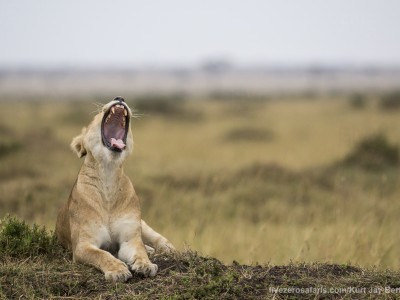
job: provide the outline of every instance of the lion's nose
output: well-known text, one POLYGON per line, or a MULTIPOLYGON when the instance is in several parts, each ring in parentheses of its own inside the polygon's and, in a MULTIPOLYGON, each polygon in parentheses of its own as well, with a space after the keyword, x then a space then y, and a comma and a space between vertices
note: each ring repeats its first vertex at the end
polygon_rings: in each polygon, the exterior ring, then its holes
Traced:
POLYGON ((120 102, 125 102, 124 98, 119 96, 113 99, 120 102))

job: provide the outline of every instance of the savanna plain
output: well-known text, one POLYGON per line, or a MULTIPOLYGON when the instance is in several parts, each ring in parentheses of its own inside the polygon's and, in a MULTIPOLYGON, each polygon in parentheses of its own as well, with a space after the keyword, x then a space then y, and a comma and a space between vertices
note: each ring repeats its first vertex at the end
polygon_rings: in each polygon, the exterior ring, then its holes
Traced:
MULTIPOLYGON (((132 180, 141 201, 143 218, 154 228, 169 238, 178 249, 184 250, 189 248, 233 266, 262 264, 275 265, 290 265, 305 263, 312 267, 312 263, 325 263, 321 267, 353 265, 362 268, 399 270, 400 239, 398 234, 400 209, 399 147, 400 143, 400 97, 398 93, 386 94, 360 94, 305 95, 272 97, 240 95, 214 95, 193 99, 180 94, 165 96, 155 95, 125 96, 128 105, 135 110, 132 126, 135 144, 133 155, 125 162, 125 171, 132 180)), ((49 230, 53 230, 58 210, 67 199, 82 162, 69 148, 69 143, 92 118, 102 104, 111 100, 100 97, 91 96, 80 99, 64 97, 57 98, 29 99, 6 97, 0 103, 0 219, 10 214, 30 224, 45 226, 49 230)), ((189 253, 188 265, 199 258, 189 253)))

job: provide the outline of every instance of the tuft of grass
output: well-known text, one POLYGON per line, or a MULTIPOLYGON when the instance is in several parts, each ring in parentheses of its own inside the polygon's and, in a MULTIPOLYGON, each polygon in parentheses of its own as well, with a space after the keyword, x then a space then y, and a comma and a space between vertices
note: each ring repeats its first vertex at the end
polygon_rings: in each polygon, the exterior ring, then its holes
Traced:
POLYGON ((357 166, 361 167, 365 169, 374 170, 378 170, 383 168, 392 167, 398 165, 399 161, 399 147, 397 144, 393 144, 389 142, 386 136, 381 133, 379 133, 368 136, 360 141, 355 147, 353 151, 344 159, 343 163, 347 165, 357 166))

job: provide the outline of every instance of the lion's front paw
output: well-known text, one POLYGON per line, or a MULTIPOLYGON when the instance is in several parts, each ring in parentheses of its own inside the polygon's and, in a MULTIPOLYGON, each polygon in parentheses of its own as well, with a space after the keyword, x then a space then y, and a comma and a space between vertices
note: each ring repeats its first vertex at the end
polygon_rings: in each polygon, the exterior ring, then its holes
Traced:
POLYGON ((153 255, 155 253, 155 249, 153 247, 146 245, 145 244, 145 248, 148 255, 153 255))
POLYGON ((119 265, 119 263, 114 265, 108 269, 105 273, 105 279, 109 281, 118 282, 124 282, 128 280, 128 279, 132 277, 132 275, 130 271, 126 265, 122 262, 119 265))
POLYGON ((147 277, 154 277, 156 274, 158 270, 158 266, 155 264, 151 263, 148 259, 139 258, 138 257, 132 265, 130 265, 132 271, 138 273, 142 274, 147 277))
POLYGON ((165 253, 170 253, 176 251, 175 247, 166 239, 159 242, 156 247, 157 251, 159 251, 165 253))

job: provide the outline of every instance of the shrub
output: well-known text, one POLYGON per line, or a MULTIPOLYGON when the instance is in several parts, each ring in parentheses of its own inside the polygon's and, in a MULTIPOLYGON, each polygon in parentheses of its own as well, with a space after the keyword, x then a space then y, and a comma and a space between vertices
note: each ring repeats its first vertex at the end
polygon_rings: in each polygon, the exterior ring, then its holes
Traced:
POLYGON ((149 95, 144 95, 136 97, 133 104, 133 108, 140 113, 148 114, 173 115, 182 114, 184 111, 183 107, 185 100, 185 96, 182 94, 169 95, 147 94, 149 95))
POLYGON ((274 139, 274 134, 270 130, 261 128, 245 127, 241 127, 243 128, 238 128, 232 129, 225 134, 224 139, 227 141, 235 142, 238 141, 257 141, 255 142, 261 141, 270 141, 274 139))
POLYGON ((380 107, 385 110, 400 109, 400 91, 396 91, 383 95, 381 98, 380 103, 380 107))
POLYGON ((15 141, 13 142, 4 142, 0 141, 0 158, 1 158, 21 149, 22 147, 20 143, 15 141))
POLYGON ((47 232, 45 228, 36 225, 30 226, 23 221, 21 221, 13 217, 8 216, 1 220, 0 221, 0 257, 11 257, 20 258, 41 255, 48 255, 52 256, 59 251, 62 251, 54 235, 47 232))
POLYGON ((224 91, 214 90, 216 91, 212 91, 208 94, 208 98, 213 101, 220 102, 235 103, 239 102, 240 103, 246 103, 253 102, 257 103, 264 102, 270 100, 271 100, 270 96, 263 94, 250 93, 246 91, 236 90, 224 91))
POLYGON ((175 120, 183 121, 188 122, 196 122, 202 120, 204 116, 202 111, 198 110, 188 107, 185 94, 177 93, 175 94, 166 95, 154 94, 149 94, 136 97, 134 101, 132 106, 134 110, 134 114, 137 113, 137 116, 146 115, 160 116, 166 118, 171 118, 175 120))
POLYGON ((373 170, 380 169, 387 167, 394 166, 398 165, 399 161, 399 146, 394 144, 390 143, 385 135, 378 133, 379 134, 374 134, 363 139, 356 145, 354 149, 344 160, 344 164, 351 165, 359 166, 364 168, 373 170))
POLYGON ((349 103, 352 108, 357 109, 361 109, 365 108, 367 100, 365 95, 358 93, 356 93, 349 96, 349 103))
POLYGON ((7 126, 0 124, 0 158, 4 157, 13 153, 21 149, 23 147, 22 146, 20 142, 16 136, 17 136, 14 130, 11 128, 7 126))

